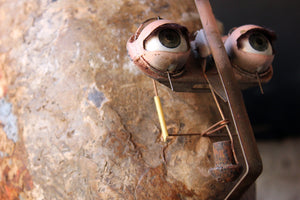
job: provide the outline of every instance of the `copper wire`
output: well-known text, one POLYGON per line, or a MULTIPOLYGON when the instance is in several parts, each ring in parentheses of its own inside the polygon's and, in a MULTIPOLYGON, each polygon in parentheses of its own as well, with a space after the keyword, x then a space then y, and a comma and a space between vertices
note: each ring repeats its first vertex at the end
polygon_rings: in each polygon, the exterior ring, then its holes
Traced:
POLYGON ((198 136, 196 135, 206 136, 211 134, 222 129, 222 128, 226 127, 226 125, 230 122, 227 120, 222 120, 218 122, 206 129, 204 132, 200 133, 192 133, 176 134, 169 134, 169 136, 198 136))
MULTIPOLYGON (((222 119, 225 120, 226 120, 224 114, 218 101, 214 91, 209 81, 205 72, 204 70, 204 76, 206 80, 208 83, 210 90, 215 102, 220 114, 222 119)), ((235 164, 239 164, 235 150, 234 146, 233 137, 233 136, 229 128, 228 124, 225 125, 225 126, 228 133, 229 138, 230 138, 232 150, 235 162, 237 163, 235 164)))
POLYGON ((264 93, 262 85, 259 74, 257 73, 259 72, 256 72, 256 76, 259 86, 261 93, 261 94, 265 94, 264 93))
POLYGON ((170 86, 172 91, 174 91, 173 85, 171 79, 169 71, 167 71, 167 74, 170 86))

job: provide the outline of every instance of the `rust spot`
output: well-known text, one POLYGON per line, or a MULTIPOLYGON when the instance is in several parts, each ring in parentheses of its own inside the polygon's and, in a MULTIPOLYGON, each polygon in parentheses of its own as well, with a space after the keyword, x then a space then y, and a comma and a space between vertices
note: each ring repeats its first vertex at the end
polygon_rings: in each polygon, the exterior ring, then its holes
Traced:
MULTIPOLYGON (((31 176, 26 166, 26 155, 25 151, 24 144, 20 142, 17 142, 13 150, 13 154, 9 155, 5 157, 0 160, 0 172, 2 178, 0 182, 0 199, 7 200, 12 200, 19 199, 20 194, 25 193, 33 189, 33 184, 31 176)), ((0 145, 5 145, 4 143, 0 145)), ((1 141, 4 142, 6 141, 1 141)))
POLYGON ((219 141, 221 142, 216 142, 213 144, 213 148, 215 159, 215 167, 210 169, 209 171, 212 176, 219 182, 231 182, 235 180, 240 175, 242 167, 239 165, 234 163, 233 155, 231 147, 231 142, 229 141, 219 141))
MULTIPOLYGON (((3 178, 0 183, 0 199, 11 200, 19 199, 19 195, 24 192, 27 191, 31 190, 33 187, 33 183, 30 175, 28 170, 27 170, 25 166, 15 166, 19 163, 17 160, 13 159, 13 165, 12 167, 6 166, 4 170, 2 172, 2 176, 3 178)), ((11 158, 6 158, 0 162, 1 167, 6 162, 2 162, 4 161, 11 158)))
POLYGON ((136 199, 160 199, 169 200, 184 199, 184 197, 191 197, 196 194, 191 191, 187 189, 185 185, 177 181, 173 182, 172 184, 167 181, 166 178, 166 173, 165 169, 163 165, 157 166, 159 167, 148 169, 146 172, 140 179, 135 191, 136 199), (153 185, 150 188, 149 185, 153 185))

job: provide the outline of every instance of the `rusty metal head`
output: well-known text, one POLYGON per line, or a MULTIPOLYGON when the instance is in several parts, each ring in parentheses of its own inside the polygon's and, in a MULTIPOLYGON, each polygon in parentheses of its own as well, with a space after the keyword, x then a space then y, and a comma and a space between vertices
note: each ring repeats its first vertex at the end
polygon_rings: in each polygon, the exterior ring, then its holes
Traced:
POLYGON ((149 76, 153 78, 166 77, 168 72, 173 76, 177 76, 183 73, 183 67, 187 60, 190 54, 190 46, 188 36, 188 31, 185 27, 168 20, 158 19, 146 25, 144 23, 140 26, 135 34, 131 36, 127 43, 127 48, 129 56, 140 69, 149 76))
POLYGON ((249 74, 262 74, 273 70, 271 64, 274 58, 274 53, 273 42, 276 38, 275 34, 271 31, 259 26, 255 25, 246 25, 233 29, 229 34, 224 44, 233 66, 238 68, 239 70, 249 74))

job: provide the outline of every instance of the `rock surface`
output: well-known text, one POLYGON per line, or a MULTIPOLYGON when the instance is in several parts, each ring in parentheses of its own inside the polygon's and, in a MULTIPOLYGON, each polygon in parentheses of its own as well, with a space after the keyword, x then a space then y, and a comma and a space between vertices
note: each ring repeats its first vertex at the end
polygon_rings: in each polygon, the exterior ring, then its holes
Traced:
MULTIPOLYGON (((2 121, 0 132, 0 199, 143 199, 224 199, 224 185, 213 180, 207 171, 213 164, 210 138, 202 137, 176 137, 166 144, 159 141, 160 129, 153 100, 154 95, 151 80, 139 72, 127 56, 125 45, 129 37, 144 20, 158 15, 167 19, 171 19, 188 27, 191 32, 200 28, 199 18, 193 1, 168 0, 138 1, 129 0, 75 1, 61 0, 57 1, 17 0, 8 1, 0 0, 0 65, 8 85, 7 95, 0 102, 0 120, 2 115, 11 116, 10 120, 2 121), (8 126, 12 127, 15 132, 8 132, 8 126)), ((218 120, 218 114, 210 94, 195 94, 175 93, 160 84, 158 87, 169 131, 175 133, 201 132, 218 120)))

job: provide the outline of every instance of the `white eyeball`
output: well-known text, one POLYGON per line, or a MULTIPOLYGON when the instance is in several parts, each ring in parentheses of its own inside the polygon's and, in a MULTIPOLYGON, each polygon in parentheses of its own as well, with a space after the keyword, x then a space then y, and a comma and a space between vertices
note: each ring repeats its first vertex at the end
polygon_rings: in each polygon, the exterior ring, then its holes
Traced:
POLYGON ((256 32, 252 33, 246 38, 241 39, 240 44, 241 45, 240 49, 243 51, 250 53, 265 55, 272 55, 273 53, 272 46, 268 38, 263 34, 259 32, 256 32))
POLYGON ((185 52, 189 50, 186 40, 178 30, 169 28, 162 29, 158 30, 157 33, 149 38, 145 41, 145 49, 148 51, 157 51, 176 52, 185 52))

